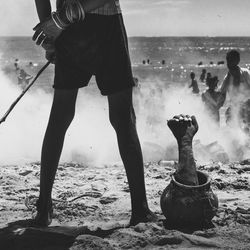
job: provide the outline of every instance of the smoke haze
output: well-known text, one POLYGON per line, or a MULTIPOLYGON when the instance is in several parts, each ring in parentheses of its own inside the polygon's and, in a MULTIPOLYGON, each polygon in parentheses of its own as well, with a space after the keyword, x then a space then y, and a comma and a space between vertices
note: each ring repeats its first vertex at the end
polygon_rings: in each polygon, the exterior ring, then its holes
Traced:
MULTIPOLYGON (((148 81, 141 82, 140 87, 134 89, 134 102, 137 118, 137 128, 143 150, 144 161, 158 161, 162 159, 169 160, 177 160, 177 150, 175 138, 167 126, 167 119, 171 119, 175 114, 184 114, 195 115, 199 124, 199 131, 195 137, 196 143, 199 139, 198 145, 206 145, 217 141, 229 155, 231 159, 237 159, 237 153, 234 148, 236 144, 240 146, 245 144, 246 137, 239 128, 219 128, 208 115, 199 96, 194 96, 186 86, 166 86, 166 83, 156 79, 148 81)), ((72 161, 87 164, 101 165, 113 163, 121 160, 120 159, 115 133, 109 122, 107 99, 99 95, 94 95, 86 89, 79 93, 75 118, 68 131, 66 137, 61 161, 72 161)), ((40 89, 30 89, 20 101, 9 116, 6 122, 2 123, 0 127, 0 164, 15 164, 35 161, 39 161, 42 142, 48 119, 53 96, 40 89)), ((0 98, 0 113, 2 116, 21 92, 20 88, 6 77, 3 72, 0 72, 0 85, 1 89, 0 98)), ((213 159, 213 155, 204 158, 196 146, 194 146, 195 157, 201 162, 213 159)))

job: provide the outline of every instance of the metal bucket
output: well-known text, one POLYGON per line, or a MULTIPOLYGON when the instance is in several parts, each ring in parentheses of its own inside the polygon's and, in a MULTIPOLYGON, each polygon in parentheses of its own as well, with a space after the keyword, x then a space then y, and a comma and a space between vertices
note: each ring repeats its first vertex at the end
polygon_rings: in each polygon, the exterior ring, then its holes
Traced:
POLYGON ((218 208, 218 199, 216 195, 212 192, 210 185, 211 180, 209 176, 201 171, 197 171, 199 185, 195 186, 190 186, 182 184, 176 181, 174 175, 172 175, 172 179, 169 185, 166 187, 161 196, 160 203, 162 211, 166 218, 166 225, 173 227, 206 227, 206 225, 211 225, 211 221, 215 214, 218 208))

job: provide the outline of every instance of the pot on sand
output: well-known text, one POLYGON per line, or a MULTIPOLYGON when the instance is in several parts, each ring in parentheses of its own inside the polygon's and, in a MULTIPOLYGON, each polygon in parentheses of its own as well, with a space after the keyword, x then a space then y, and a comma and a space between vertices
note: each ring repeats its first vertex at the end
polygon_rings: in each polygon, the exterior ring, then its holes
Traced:
POLYGON ((216 195, 212 192, 210 185, 211 180, 209 176, 201 171, 197 171, 199 185, 195 186, 190 186, 182 184, 176 181, 174 175, 172 175, 172 179, 169 185, 165 189, 162 193, 160 203, 162 211, 166 218, 166 222, 167 226, 178 228, 179 227, 206 227, 211 224, 211 221, 215 214, 218 208, 218 199, 216 195))

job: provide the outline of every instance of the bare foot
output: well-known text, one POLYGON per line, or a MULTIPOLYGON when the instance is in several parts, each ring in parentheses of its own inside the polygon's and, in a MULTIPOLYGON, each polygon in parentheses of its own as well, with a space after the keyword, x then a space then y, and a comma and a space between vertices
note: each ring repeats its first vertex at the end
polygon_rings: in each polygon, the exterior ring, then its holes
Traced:
POLYGON ((144 211, 143 211, 140 213, 136 214, 132 214, 131 220, 130 221, 129 226, 134 226, 138 224, 138 223, 145 222, 143 223, 148 222, 157 222, 159 219, 153 212, 148 209, 144 211))
POLYGON ((52 222, 52 213, 50 212, 46 212, 42 213, 38 212, 37 213, 34 219, 34 225, 40 227, 48 227, 52 222))
POLYGON ((34 224, 39 227, 45 227, 49 226, 52 222, 53 210, 51 201, 50 204, 46 207, 42 206, 38 199, 36 206, 37 206, 37 213, 34 219, 34 224))

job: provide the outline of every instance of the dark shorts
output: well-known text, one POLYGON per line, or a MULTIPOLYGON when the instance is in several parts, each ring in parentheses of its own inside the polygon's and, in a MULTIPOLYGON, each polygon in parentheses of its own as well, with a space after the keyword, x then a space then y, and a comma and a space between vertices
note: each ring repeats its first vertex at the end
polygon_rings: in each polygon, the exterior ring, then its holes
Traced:
POLYGON ((56 41, 56 55, 54 87, 56 89, 74 89, 83 87, 88 85, 90 78, 95 74, 96 81, 102 95, 108 95, 133 87, 134 85, 129 54, 127 37, 121 13, 120 14, 108 16, 93 14, 86 14, 84 21, 74 24, 64 31, 56 41))

